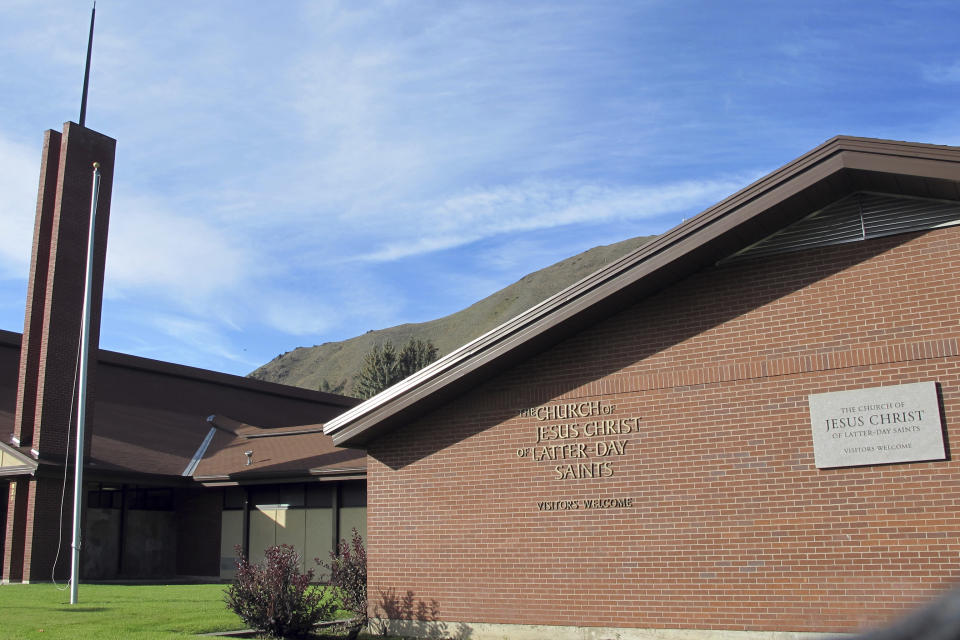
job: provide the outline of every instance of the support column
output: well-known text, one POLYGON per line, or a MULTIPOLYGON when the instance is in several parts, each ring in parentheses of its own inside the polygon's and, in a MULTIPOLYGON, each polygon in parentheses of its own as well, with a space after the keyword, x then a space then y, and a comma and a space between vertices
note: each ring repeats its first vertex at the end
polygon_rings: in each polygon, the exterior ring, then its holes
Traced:
POLYGON ((5 559, 7 556, 5 548, 7 523, 9 484, 4 482, 0 481, 0 580, 2 580, 3 570, 6 563, 5 559))
POLYGON ((2 579, 2 583, 12 583, 21 582, 23 578, 24 549, 26 537, 27 509, 27 501, 29 489, 29 478, 17 478, 9 483, 7 502, 7 519, 3 553, 4 557, 2 579))
POLYGON ((23 582, 34 582, 67 581, 70 576, 70 548, 72 537, 72 509, 69 503, 69 495, 72 491, 68 482, 68 495, 61 520, 60 506, 61 494, 63 487, 61 478, 52 477, 30 478, 27 504, 26 525, 26 538, 24 547, 23 582), (54 571, 54 560, 57 566, 54 571))

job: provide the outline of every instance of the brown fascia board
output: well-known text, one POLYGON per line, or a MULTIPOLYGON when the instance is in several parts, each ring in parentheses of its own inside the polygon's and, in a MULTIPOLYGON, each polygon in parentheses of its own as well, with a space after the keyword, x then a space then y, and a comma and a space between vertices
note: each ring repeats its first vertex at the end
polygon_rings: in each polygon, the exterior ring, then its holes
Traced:
MULTIPOLYGON (((105 467, 92 463, 88 460, 84 465, 84 482, 102 482, 135 484, 143 486, 182 488, 188 488, 195 485, 191 478, 178 475, 172 475, 160 474, 105 467)), ((61 460, 37 460, 31 475, 42 477, 62 479, 64 475, 64 470, 68 468, 71 478, 73 473, 74 463, 71 455, 66 463, 61 460)))
POLYGON ((960 148, 926 144, 837 136, 642 246, 442 358, 412 376, 327 422, 324 429, 336 445, 363 448, 371 439, 438 406, 507 367, 520 362, 611 313, 633 303, 809 214, 881 177, 896 185, 887 191, 921 196, 930 191, 960 200, 960 148), (896 179, 900 176, 917 178, 911 181, 896 179))
MULTIPOLYGON (((323 424, 298 425, 294 427, 280 428, 266 428, 241 422, 224 415, 214 414, 207 418, 209 424, 220 430, 240 438, 251 439, 277 437, 315 433, 323 433, 323 424)), ((360 400, 356 399, 358 405, 360 400)))
POLYGON ((354 398, 320 391, 316 391, 198 368, 100 349, 98 356, 98 363, 151 372, 205 382, 289 398, 300 399, 347 408, 355 406, 361 400, 354 398))
MULTIPOLYGON (((183 365, 100 349, 98 353, 98 363, 124 368, 159 373, 164 375, 211 383, 288 398, 304 400, 347 408, 355 406, 360 403, 361 399, 321 391, 317 391, 275 383, 183 365)), ((22 334, 0 329, 0 343, 10 346, 21 347, 22 334)))
POLYGON ((196 483, 188 477, 135 472, 125 470, 117 471, 84 465, 84 482, 98 482, 116 484, 127 484, 153 488, 189 489, 195 487, 196 483))
POLYGON ((306 479, 303 475, 287 477, 270 477, 251 480, 246 478, 238 479, 232 479, 228 477, 211 477, 199 483, 199 486, 207 488, 249 486, 269 484, 318 483, 324 483, 342 481, 365 480, 365 474, 350 473, 341 475, 321 476, 311 476, 306 479))
POLYGON ((207 417, 207 422, 213 427, 237 437, 244 437, 248 433, 259 431, 259 427, 250 425, 220 414, 214 414, 207 417))
POLYGON ((232 485, 255 484, 261 484, 273 482, 288 483, 292 482, 340 480, 351 479, 365 479, 367 470, 356 468, 343 468, 324 470, 317 469, 299 470, 290 470, 281 472, 259 471, 242 472, 230 474, 203 476, 197 476, 192 479, 196 482, 208 486, 228 484, 232 485))
MULTIPOLYGON (((162 488, 190 488, 197 485, 191 479, 178 476, 173 476, 123 471, 106 470, 85 465, 84 476, 84 482, 95 483, 101 482, 115 484, 123 483, 162 488)), ((69 483, 73 483, 73 465, 65 466, 61 463, 48 464, 41 461, 37 464, 27 464, 0 468, 0 478, 31 476, 39 478, 52 478, 62 482, 64 476, 64 469, 68 470, 69 483)))

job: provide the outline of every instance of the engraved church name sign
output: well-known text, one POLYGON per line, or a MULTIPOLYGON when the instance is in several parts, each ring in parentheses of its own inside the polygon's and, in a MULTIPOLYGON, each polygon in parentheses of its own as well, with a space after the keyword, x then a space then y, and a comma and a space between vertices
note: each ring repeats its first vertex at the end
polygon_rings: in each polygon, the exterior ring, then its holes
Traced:
MULTIPOLYGON (((568 481, 589 481, 613 477, 617 474, 619 461, 629 454, 634 454, 640 434, 640 417, 633 415, 619 415, 617 405, 600 400, 552 404, 521 409, 519 417, 532 418, 538 423, 531 432, 531 445, 517 448, 516 456, 523 463, 529 463, 548 471, 550 479, 567 485, 568 481)), ((597 495, 593 497, 557 497, 536 501, 536 510, 565 512, 633 508, 635 499, 630 496, 597 495)))
POLYGON ((640 417, 635 416, 621 417, 616 415, 617 405, 602 401, 587 401, 542 406, 521 410, 520 417, 532 417, 543 424, 537 425, 533 434, 533 445, 519 448, 516 452, 517 457, 551 469, 551 477, 558 481, 608 478, 615 475, 615 461, 635 446, 633 440, 639 436, 640 417))
POLYGON ((842 467, 946 459, 943 434, 935 381, 810 395, 809 404, 816 467, 821 468, 842 467))

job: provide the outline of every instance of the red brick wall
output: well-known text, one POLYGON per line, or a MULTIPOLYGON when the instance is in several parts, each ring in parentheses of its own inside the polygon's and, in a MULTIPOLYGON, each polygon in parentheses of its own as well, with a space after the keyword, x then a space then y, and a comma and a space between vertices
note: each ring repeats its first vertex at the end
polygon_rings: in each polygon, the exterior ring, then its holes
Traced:
POLYGON ((931 380, 939 381, 948 433, 960 419, 960 293, 960 227, 817 249, 704 271, 550 349, 423 418, 372 443, 368 463, 369 588, 371 607, 377 615, 476 622, 705 629, 843 631, 882 621, 960 579, 960 468, 953 460, 825 470, 815 468, 807 402, 808 394, 931 380), (623 454, 596 461, 611 463, 601 479, 556 479, 555 464, 518 457, 517 450, 534 445, 538 425, 561 423, 520 415, 522 408, 592 400, 614 408, 610 418, 639 418, 639 432, 588 441, 627 440, 623 454), (538 501, 632 498, 630 508, 541 512, 538 501))

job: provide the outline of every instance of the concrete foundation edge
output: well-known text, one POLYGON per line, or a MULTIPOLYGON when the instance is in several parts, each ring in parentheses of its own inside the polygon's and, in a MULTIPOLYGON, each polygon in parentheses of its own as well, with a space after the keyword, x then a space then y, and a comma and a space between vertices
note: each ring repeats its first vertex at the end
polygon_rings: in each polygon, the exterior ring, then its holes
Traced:
POLYGON ((370 620, 369 628, 372 633, 424 638, 447 638, 467 640, 671 640, 818 640, 847 637, 852 634, 779 631, 745 631, 714 629, 658 629, 505 624, 443 621, 400 620, 379 618, 370 620))

